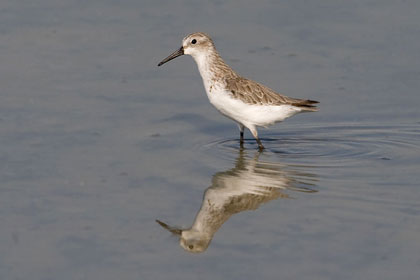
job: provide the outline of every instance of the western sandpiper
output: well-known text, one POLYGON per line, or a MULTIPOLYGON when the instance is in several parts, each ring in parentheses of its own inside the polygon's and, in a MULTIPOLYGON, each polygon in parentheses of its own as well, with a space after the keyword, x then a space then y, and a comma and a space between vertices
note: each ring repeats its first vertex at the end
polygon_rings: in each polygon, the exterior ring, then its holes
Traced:
POLYGON ((181 55, 188 54, 192 56, 197 64, 201 75, 208 98, 212 105, 223 115, 237 122, 240 132, 240 142, 243 146, 244 136, 244 128, 247 127, 251 132, 258 144, 260 150, 265 149, 258 136, 257 127, 266 127, 301 112, 313 112, 318 110, 315 105, 318 101, 293 98, 282 95, 263 85, 251 80, 241 77, 226 64, 218 53, 212 40, 207 34, 200 32, 189 34, 183 39, 181 48, 177 50, 159 63, 159 66, 181 55))
POLYGON ((191 227, 185 228, 173 227, 159 220, 156 220, 161 226, 175 235, 179 236, 179 244, 186 250, 193 253, 197 253, 204 252, 208 247, 215 234, 224 223, 232 216, 243 211, 252 210, 256 210, 259 206, 276 199, 290 197, 285 191, 295 191, 309 193, 314 193, 318 191, 312 189, 317 181, 316 176, 313 174, 292 169, 289 166, 278 163, 263 161, 259 160, 260 153, 256 151, 253 158, 247 156, 244 149, 239 149, 238 157, 235 162, 235 166, 231 169, 214 174, 211 182, 211 186, 206 189, 202 198, 202 202, 201 207, 197 214, 191 227))

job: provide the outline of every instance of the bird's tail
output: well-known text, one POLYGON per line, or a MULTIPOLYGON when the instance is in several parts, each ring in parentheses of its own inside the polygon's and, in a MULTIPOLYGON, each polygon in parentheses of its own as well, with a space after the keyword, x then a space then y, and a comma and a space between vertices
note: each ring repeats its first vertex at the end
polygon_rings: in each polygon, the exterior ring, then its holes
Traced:
POLYGON ((313 104, 317 104, 319 103, 318 101, 310 100, 303 100, 301 99, 296 102, 291 105, 293 105, 301 108, 303 110, 301 111, 313 112, 318 111, 318 108, 313 104))

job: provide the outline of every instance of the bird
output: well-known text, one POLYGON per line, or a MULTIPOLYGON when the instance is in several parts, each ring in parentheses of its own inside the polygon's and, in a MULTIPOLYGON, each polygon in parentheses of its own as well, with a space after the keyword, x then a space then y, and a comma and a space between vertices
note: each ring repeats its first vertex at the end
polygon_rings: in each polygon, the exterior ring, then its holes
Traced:
POLYGON ((179 238, 179 243, 182 248, 188 252, 193 253, 200 253, 205 251, 209 246, 215 234, 230 217, 240 212, 254 210, 271 201, 282 198, 291 198, 286 192, 291 191, 310 193, 316 193, 315 187, 317 182, 316 175, 311 173, 290 169, 289 165, 259 160, 260 152, 256 151, 253 157, 248 157, 244 149, 239 149, 234 167, 225 171, 218 172, 213 175, 211 184, 204 192, 201 206, 192 224, 189 228, 183 228, 172 226, 157 219, 156 222, 161 226, 179 238))
POLYGON ((268 87, 252 80, 243 77, 236 73, 222 58, 216 49, 214 42, 208 34, 201 32, 196 32, 188 35, 182 40, 182 46, 177 50, 161 61, 158 65, 158 67, 182 55, 188 55, 192 56, 196 63, 203 81, 204 87, 210 102, 221 114, 229 118, 237 123, 240 133, 240 145, 243 146, 244 140, 244 131, 245 127, 249 129, 257 143, 260 151, 264 150, 264 146, 258 136, 257 127, 267 127, 275 123, 280 122, 298 113, 305 112, 314 112, 319 110, 315 104, 320 103, 314 100, 293 98, 280 94, 268 87))

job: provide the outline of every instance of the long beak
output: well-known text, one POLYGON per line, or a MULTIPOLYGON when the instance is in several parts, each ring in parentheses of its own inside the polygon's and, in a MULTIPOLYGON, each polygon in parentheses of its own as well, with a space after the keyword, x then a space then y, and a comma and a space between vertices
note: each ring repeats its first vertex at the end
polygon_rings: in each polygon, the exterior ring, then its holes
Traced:
POLYGON ((177 228, 172 227, 168 225, 157 219, 156 218, 156 222, 164 228, 170 232, 175 235, 181 236, 182 232, 182 230, 177 228))
POLYGON ((159 66, 160 66, 169 61, 179 56, 184 55, 184 50, 182 46, 181 48, 176 51, 161 61, 158 65, 159 66))

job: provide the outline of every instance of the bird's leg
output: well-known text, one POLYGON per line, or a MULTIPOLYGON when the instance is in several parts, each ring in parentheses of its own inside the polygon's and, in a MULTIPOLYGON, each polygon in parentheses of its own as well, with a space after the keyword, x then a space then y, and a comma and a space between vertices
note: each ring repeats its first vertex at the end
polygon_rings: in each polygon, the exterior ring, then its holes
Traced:
POLYGON ((265 148, 262 144, 262 143, 259 138, 256 138, 257 144, 258 142, 259 150, 259 151, 263 151, 265 148))
POLYGON ((244 126, 242 124, 238 124, 240 132, 240 143, 241 147, 243 146, 244 142, 244 126))
POLYGON ((260 151, 264 150, 264 146, 263 146, 261 141, 260 140, 258 136, 258 132, 257 132, 256 128, 252 127, 253 128, 249 128, 252 134, 256 140, 258 144, 259 148, 260 151))

